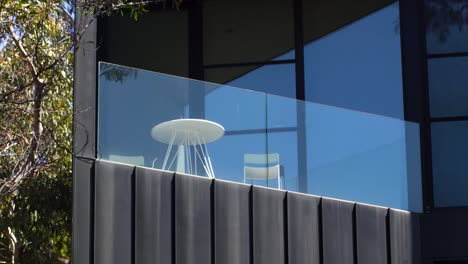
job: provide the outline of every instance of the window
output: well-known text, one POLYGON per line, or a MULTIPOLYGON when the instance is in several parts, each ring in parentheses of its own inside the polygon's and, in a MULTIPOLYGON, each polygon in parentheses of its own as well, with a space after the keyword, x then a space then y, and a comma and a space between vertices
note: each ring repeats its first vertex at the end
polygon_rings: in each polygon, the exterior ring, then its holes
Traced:
POLYGON ((466 44, 468 40, 468 22, 465 18, 468 14, 466 1, 447 0, 441 1, 425 0, 426 24, 426 36, 428 63, 428 86, 429 92, 431 129, 434 206, 439 207, 468 206, 468 196, 466 192, 468 186, 468 167, 465 162, 468 155, 468 97, 468 49, 466 44))
POLYGON ((447 53, 464 52, 468 52, 468 30, 468 20, 465 19, 468 15, 468 4, 466 1, 448 0, 441 1, 437 0, 426 0, 426 33, 427 51, 431 54, 447 53))
POLYGON ((295 98, 296 93, 295 70, 295 66, 292 62, 288 64, 264 65, 259 67, 257 66, 229 67, 224 67, 210 68, 205 70, 205 80, 210 82, 226 84, 231 86, 254 90, 258 91, 287 97, 291 98, 295 98))
POLYGON ((293 59, 295 54, 290 52, 294 47, 294 42, 293 9, 292 0, 258 0, 254 1, 246 0, 205 0, 203 3, 203 11, 204 63, 207 65, 218 64, 252 62, 264 62, 272 60, 287 53, 286 58, 293 59))
POLYGON ((399 3, 388 4, 392 1, 377 1, 365 4, 361 1, 342 1, 336 0, 326 2, 304 1, 304 35, 306 42, 304 49, 305 57, 306 100, 315 102, 403 119, 403 103, 401 57, 399 26, 399 3))
POLYGON ((468 116, 468 57, 455 57, 451 58, 433 58, 428 61, 430 104, 430 111, 431 117, 443 117, 464 116, 468 116))

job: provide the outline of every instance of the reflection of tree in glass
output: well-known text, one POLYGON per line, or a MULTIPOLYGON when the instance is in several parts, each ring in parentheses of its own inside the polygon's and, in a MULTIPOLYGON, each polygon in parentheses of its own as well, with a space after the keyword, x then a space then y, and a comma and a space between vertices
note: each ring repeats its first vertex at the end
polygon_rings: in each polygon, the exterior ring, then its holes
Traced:
POLYGON ((427 30, 437 35, 438 38, 441 43, 445 43, 452 30, 457 30, 462 31, 468 24, 468 0, 426 0, 426 5, 425 9, 426 15, 426 26, 427 30))
POLYGON ((137 70, 135 69, 120 66, 108 64, 101 64, 101 73, 100 75, 104 77, 108 80, 122 83, 125 79, 131 76, 136 79, 137 74, 137 70))

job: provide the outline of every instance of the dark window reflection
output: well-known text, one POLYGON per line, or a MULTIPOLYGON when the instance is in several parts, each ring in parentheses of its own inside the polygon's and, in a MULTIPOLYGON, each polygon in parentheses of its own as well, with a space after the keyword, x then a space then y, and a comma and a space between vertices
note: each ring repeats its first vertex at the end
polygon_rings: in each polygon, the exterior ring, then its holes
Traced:
POLYGON ((310 101, 398 118, 403 118, 403 104, 401 66, 401 56, 399 26, 399 8, 398 3, 390 4, 381 2, 370 4, 357 3, 350 6, 350 2, 355 3, 355 1, 334 1, 313 5, 305 2, 305 18, 318 16, 316 22, 309 19, 305 20, 305 39, 312 42, 307 43, 305 47, 305 65, 306 99, 310 101), (346 10, 347 14, 340 18, 339 14, 344 8, 338 3, 342 3, 350 8, 346 10), (336 30, 326 23, 333 18, 333 25, 339 29, 329 34, 330 30, 336 30), (322 22, 318 18, 331 15, 322 22))
POLYGON ((426 0, 426 8, 425 12, 426 16, 426 29, 427 49, 428 53, 439 53, 462 52, 468 51, 468 1, 464 0, 426 0))
POLYGON ((432 59, 428 61, 429 80, 430 102, 431 117, 440 117, 461 116, 468 115, 468 57, 460 57, 456 58, 432 59))
POLYGON ((287 97, 295 98, 295 64, 274 64, 276 65, 254 66, 233 67, 215 68, 207 69, 205 72, 205 80, 211 82, 225 84, 240 88, 253 90, 287 97))
MULTIPOLYGON (((294 40, 293 9, 292 0, 258 0, 254 1, 248 0, 205 0, 203 3, 204 59, 204 64, 218 64, 259 61, 268 61, 273 59, 290 51, 294 48, 294 40)), ((292 59, 295 54, 291 53, 287 57, 292 59)))
POLYGON ((468 121, 462 121, 458 122, 454 122, 432 123, 432 150, 434 195, 435 207, 465 206, 468 205, 468 150, 468 121))
POLYGON ((188 14, 186 10, 173 10, 168 8, 163 10, 152 10, 139 16, 138 21, 134 21, 130 16, 122 16, 118 15, 106 17, 100 20, 100 24, 106 30, 102 30, 103 39, 99 40, 100 50, 105 51, 100 59, 109 62, 159 72, 188 77, 188 14))

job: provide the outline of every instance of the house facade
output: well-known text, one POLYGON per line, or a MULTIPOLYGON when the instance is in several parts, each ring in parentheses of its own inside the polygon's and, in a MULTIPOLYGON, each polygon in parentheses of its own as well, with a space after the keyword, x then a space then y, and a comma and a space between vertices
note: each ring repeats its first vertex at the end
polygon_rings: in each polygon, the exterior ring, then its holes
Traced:
POLYGON ((466 21, 468 2, 451 0, 383 1, 327 1, 287 0, 257 1, 194 0, 184 2, 176 8, 155 4, 136 21, 128 16, 116 15, 94 18, 83 16, 77 21, 77 28, 91 22, 76 53, 75 76, 73 262, 80 263, 464 263, 468 260, 466 245, 468 213, 467 140, 467 79, 468 33, 466 21), (222 137, 200 149, 193 148, 203 143, 170 149, 177 137, 162 143, 151 132, 157 125, 175 119, 209 120, 223 127, 222 137), (268 166, 270 157, 278 157, 278 177, 250 178, 246 174, 247 156, 263 154, 268 166), (211 169, 206 168, 195 152, 207 151, 211 169), (194 159, 180 157, 191 152, 194 159))

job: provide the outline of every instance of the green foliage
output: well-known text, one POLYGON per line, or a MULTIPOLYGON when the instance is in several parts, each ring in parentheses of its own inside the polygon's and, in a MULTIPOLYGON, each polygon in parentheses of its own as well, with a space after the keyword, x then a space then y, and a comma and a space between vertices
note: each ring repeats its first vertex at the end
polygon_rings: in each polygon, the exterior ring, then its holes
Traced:
POLYGON ((71 242, 71 155, 73 59, 74 38, 73 33, 72 4, 63 0, 2 0, 0 6, 0 105, 0 263, 61 263, 60 258, 67 259, 70 254, 71 242))
MULTIPOLYGON (((0 230, 6 230, 9 228, 16 230, 15 235, 18 240, 22 241, 20 245, 21 249, 16 261, 19 263, 61 263, 59 257, 66 259, 70 255, 71 235, 71 212, 72 208, 71 199, 71 187, 72 183, 70 174, 59 177, 43 175, 36 178, 33 183, 24 185, 19 188, 17 195, 4 205, 1 211, 1 215, 0 230)), ((8 243, 8 238, 1 233, 0 240, 3 245, 8 243)), ((3 255, 4 259, 9 259, 9 256, 3 255)))
POLYGON ((80 0, 77 2, 77 6, 86 13, 92 15, 111 15, 116 13, 120 13, 122 15, 128 15, 135 20, 138 20, 139 15, 143 13, 148 12, 148 6, 157 4, 161 4, 165 7, 169 3, 173 6, 171 7, 178 9, 180 6, 183 0, 137 0, 132 1, 130 0, 80 0))
MULTIPOLYGON (((81 43, 79 38, 86 30, 87 24, 75 29, 75 6, 88 15, 107 15, 119 13, 130 16, 137 21, 139 14, 147 11, 147 5, 166 2, 162 0, 76 0, 0 0, 0 263, 68 263, 71 250, 72 176, 71 170, 72 156, 72 119, 73 53, 81 43)), ((134 73, 109 71, 105 73, 109 78, 122 79, 134 73)), ((172 0, 173 5, 177 8, 182 0, 172 0)))

